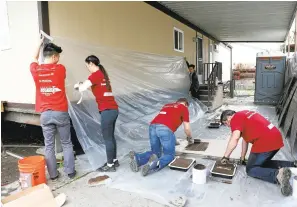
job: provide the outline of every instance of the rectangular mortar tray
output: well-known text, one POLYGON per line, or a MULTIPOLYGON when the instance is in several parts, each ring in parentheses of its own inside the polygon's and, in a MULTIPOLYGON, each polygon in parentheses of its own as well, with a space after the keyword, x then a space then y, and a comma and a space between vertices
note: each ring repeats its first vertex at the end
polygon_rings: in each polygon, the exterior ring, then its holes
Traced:
POLYGON ((196 160, 193 158, 183 158, 177 157, 168 165, 170 169, 175 170, 186 172, 187 171, 196 163, 196 160), (177 165, 181 160, 187 163, 183 163, 183 165, 177 165))
POLYGON ((236 172, 237 168, 237 164, 228 164, 224 165, 220 164, 220 161, 216 161, 213 166, 210 172, 213 177, 219 177, 228 179, 232 179, 234 176, 236 172))

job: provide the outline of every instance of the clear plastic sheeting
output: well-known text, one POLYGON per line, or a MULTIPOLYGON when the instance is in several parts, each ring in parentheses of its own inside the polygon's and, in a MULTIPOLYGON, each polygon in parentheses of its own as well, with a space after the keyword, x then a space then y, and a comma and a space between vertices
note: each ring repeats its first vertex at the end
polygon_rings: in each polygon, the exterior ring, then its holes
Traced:
MULTIPOLYGON (((67 95, 70 102, 69 112, 79 141, 87 156, 93 169, 96 169, 106 162, 105 147, 100 125, 100 116, 95 99, 91 91, 82 92, 82 102, 77 104, 81 97, 81 94, 73 89, 75 83, 86 80, 90 74, 85 65, 84 59, 91 54, 98 56, 102 64, 108 72, 111 82, 113 93, 119 106, 119 116, 116 124, 115 133, 117 144, 118 156, 120 157, 126 154, 132 149, 138 151, 149 148, 148 129, 150 121, 155 117, 163 105, 167 103, 174 102, 179 98, 184 97, 188 98, 190 102, 190 107, 189 107, 191 123, 193 130, 193 136, 197 135, 194 125, 203 115, 207 108, 197 100, 191 99, 188 94, 190 82, 186 64, 182 57, 172 57, 131 51, 112 48, 100 47, 58 37, 54 37, 54 43, 62 47, 63 51, 60 62, 66 66, 67 74, 67 95)), ((181 126, 175 134, 179 137, 185 137, 181 126)))
MULTIPOLYGON (((221 179, 215 178, 215 182, 210 176, 210 172, 207 179, 207 183, 203 185, 194 184, 192 181, 192 168, 187 172, 182 172, 169 169, 168 167, 156 173, 143 177, 140 172, 136 173, 132 172, 129 167, 128 159, 124 159, 120 169, 119 167, 116 173, 102 173, 94 174, 94 177, 100 175, 108 175, 112 180, 108 187, 130 192, 137 193, 143 197, 171 207, 178 206, 174 201, 181 197, 186 199, 186 206, 199 206, 208 207, 212 206, 217 207, 221 206, 228 207, 232 207, 236 206, 241 207, 295 207, 297 201, 292 197, 288 197, 286 198, 282 196, 278 185, 265 182, 247 176, 244 166, 238 166, 237 172, 232 180, 232 184, 227 184, 218 181, 221 179)), ((205 165, 209 171, 210 171, 215 161, 212 161, 196 157, 196 159, 197 163, 205 165)), ((276 158, 283 159, 285 158, 281 151, 276 156, 276 158)), ((195 157, 191 155, 187 157, 195 157)))

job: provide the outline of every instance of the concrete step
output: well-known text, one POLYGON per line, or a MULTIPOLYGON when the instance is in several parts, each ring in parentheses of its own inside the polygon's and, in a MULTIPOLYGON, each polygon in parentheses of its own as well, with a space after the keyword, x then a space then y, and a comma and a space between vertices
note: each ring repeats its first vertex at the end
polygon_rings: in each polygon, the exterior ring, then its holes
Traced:
MULTIPOLYGON (((198 94, 201 95, 208 95, 208 90, 199 90, 198 94)), ((216 95, 216 91, 217 91, 216 89, 213 93, 213 97, 214 96, 216 95)))
MULTIPOLYGON (((208 90, 208 84, 200 84, 199 86, 199 90, 208 90)), ((215 86, 215 89, 217 89, 217 86, 215 86)))
POLYGON ((200 90, 199 88, 199 93, 198 91, 199 95, 208 95, 208 90, 200 90))
POLYGON ((208 90, 208 85, 206 84, 200 84, 199 86, 199 90, 208 90))
POLYGON ((201 101, 202 103, 208 107, 212 107, 213 103, 212 105, 212 102, 207 103, 209 102, 207 101, 201 101))
MULTIPOLYGON (((207 101, 208 99, 208 95, 199 95, 198 98, 200 101, 207 101)), ((213 101, 214 100, 214 96, 211 96, 210 99, 210 101, 213 101)))

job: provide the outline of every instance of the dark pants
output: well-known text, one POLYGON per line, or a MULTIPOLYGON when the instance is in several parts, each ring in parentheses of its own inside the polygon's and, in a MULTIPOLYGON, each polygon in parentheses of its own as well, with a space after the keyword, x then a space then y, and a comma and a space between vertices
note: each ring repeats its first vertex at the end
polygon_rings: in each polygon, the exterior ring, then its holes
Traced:
POLYGON ((118 115, 118 110, 105 110, 101 112, 101 124, 102 132, 106 147, 107 163, 111 164, 113 163, 113 159, 116 159, 117 155, 117 149, 116 142, 114 134, 115 130, 115 126, 118 115))
POLYGON ((247 164, 246 169, 247 174, 252 177, 256 178, 272 183, 277 183, 277 181, 276 177, 278 173, 278 169, 280 168, 287 167, 293 167, 295 163, 287 161, 271 160, 274 156, 279 150, 274 150, 274 151, 259 153, 250 153, 247 164))
POLYGON ((191 95, 193 98, 197 98, 198 100, 199 95, 198 90, 196 90, 193 88, 191 88, 190 93, 191 91, 191 95))

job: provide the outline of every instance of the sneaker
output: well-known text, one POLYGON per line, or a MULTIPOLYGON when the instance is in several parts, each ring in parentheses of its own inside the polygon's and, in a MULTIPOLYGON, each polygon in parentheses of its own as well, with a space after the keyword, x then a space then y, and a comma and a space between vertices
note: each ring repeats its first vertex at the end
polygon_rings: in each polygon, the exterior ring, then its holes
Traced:
POLYGON ((147 176, 151 170, 155 169, 157 167, 157 163, 158 159, 157 155, 153 154, 152 154, 147 164, 143 166, 145 167, 142 168, 142 174, 143 176, 147 176))
POLYGON ((139 167, 136 159, 135 153, 134 151, 130 151, 129 153, 130 163, 130 168, 132 171, 133 172, 137 172, 139 171, 139 167))
POLYGON ((53 181, 56 181, 60 176, 60 174, 58 170, 57 172, 57 176, 53 178, 49 178, 53 181))
POLYGON ((71 179, 73 179, 76 175, 77 172, 75 171, 72 173, 68 174, 68 177, 71 179))
POLYGON ((285 196, 290 196, 292 193, 292 187, 290 183, 290 179, 292 174, 291 170, 288 168, 280 168, 277 175, 277 180, 281 187, 281 193, 285 196))
POLYGON ((113 163, 115 167, 119 167, 120 165, 118 160, 116 159, 113 163))
POLYGON ((116 172, 115 164, 112 164, 112 166, 108 166, 108 165, 106 162, 102 167, 98 168, 97 171, 102 172, 116 172))

